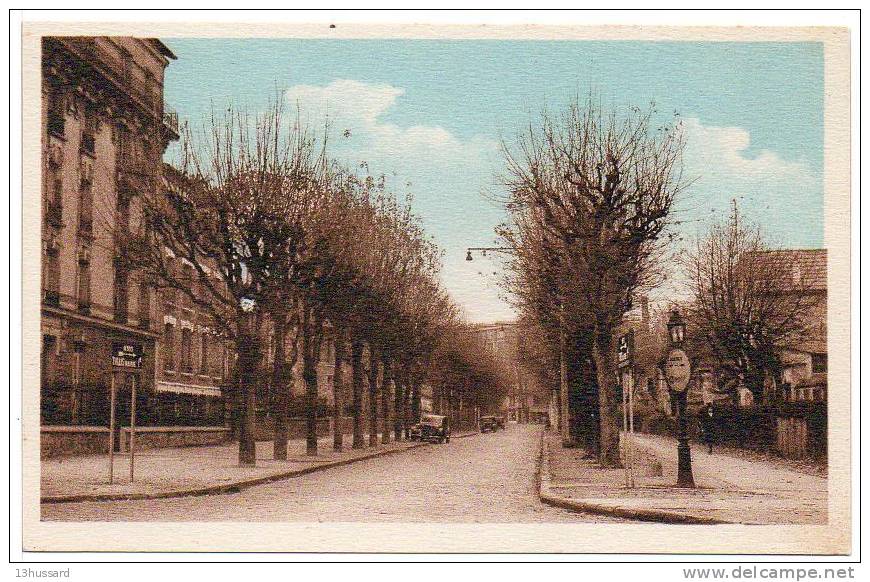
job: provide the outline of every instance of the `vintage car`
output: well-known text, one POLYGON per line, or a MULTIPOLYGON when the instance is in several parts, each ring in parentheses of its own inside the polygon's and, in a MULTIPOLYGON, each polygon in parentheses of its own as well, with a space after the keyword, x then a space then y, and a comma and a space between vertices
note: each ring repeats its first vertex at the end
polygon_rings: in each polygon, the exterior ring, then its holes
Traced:
POLYGON ((493 432, 499 429, 499 422, 496 416, 481 416, 479 425, 481 433, 488 432, 493 432))
POLYGON ((449 443, 450 439, 450 434, 449 419, 444 416, 425 414, 421 418, 420 423, 412 427, 410 436, 413 440, 417 440, 442 443, 449 443))

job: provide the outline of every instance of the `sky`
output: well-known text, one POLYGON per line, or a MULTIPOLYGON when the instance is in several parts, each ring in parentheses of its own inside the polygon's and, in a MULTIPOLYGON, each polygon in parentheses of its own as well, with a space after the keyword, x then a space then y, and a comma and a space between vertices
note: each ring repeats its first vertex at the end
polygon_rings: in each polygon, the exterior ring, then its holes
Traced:
POLYGON ((793 248, 816 248, 823 245, 823 55, 821 43, 772 43, 605 41, 214 39, 162 39, 179 58, 166 68, 165 102, 196 128, 213 108, 232 106, 256 113, 277 96, 293 107, 298 105, 305 120, 320 127, 326 115, 331 119, 330 153, 350 165, 365 161, 374 173, 384 173, 396 193, 413 193, 413 208, 444 253, 442 281, 470 321, 510 320, 515 314, 497 284, 501 270, 497 254, 464 261, 466 246, 496 246, 494 227, 507 218, 493 198, 505 190, 500 185, 505 166, 501 148, 538 117, 543 107, 557 113, 576 95, 594 94, 607 109, 645 108, 652 102, 663 117, 678 113, 685 132, 684 175, 693 181, 676 205, 675 216, 685 240, 699 235, 710 222, 727 214, 733 198, 746 218, 760 225, 773 244, 793 248))

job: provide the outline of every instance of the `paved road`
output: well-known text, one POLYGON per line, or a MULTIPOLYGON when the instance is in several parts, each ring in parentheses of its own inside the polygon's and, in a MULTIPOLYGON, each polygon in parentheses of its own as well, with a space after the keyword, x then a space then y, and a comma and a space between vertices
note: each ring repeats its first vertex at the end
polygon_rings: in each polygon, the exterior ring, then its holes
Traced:
POLYGON ((237 494, 160 500, 42 505, 43 520, 76 521, 293 521, 315 522, 342 521, 420 522, 425 521, 456 522, 621 522, 616 518, 574 513, 542 504, 538 499, 535 480, 541 426, 509 425, 507 430, 452 440, 449 444, 426 447, 368 460, 246 490, 237 494))

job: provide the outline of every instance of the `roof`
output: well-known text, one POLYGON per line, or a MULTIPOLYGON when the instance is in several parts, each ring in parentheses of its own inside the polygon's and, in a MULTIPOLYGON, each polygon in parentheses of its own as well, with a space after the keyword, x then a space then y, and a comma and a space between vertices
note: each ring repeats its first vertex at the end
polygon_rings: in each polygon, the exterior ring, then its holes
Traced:
POLYGON ((765 269, 769 272, 779 271, 789 278, 789 282, 796 288, 815 291, 827 291, 827 249, 778 249, 766 251, 756 251, 746 254, 752 257, 753 269, 765 269))
POLYGON ((168 59, 173 60, 177 60, 177 57, 163 42, 156 38, 150 38, 149 41, 151 41, 159 53, 168 59))

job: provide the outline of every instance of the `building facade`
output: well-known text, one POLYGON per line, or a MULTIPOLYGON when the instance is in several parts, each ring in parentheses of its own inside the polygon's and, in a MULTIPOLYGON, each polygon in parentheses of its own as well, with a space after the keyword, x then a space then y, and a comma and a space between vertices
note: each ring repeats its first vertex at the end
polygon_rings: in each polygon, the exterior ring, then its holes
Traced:
POLYGON ((129 409, 132 383, 136 381, 143 415, 154 392, 156 344, 160 334, 155 293, 131 262, 125 259, 126 234, 142 218, 139 197, 159 187, 163 153, 169 142, 178 138, 177 117, 163 106, 163 72, 175 55, 159 40, 127 37, 45 37, 42 42, 42 160, 41 421, 44 425, 108 425, 108 390, 113 381, 119 390, 118 407, 119 418, 129 409), (119 345, 135 346, 142 351, 142 368, 118 372, 112 364, 112 349, 119 345))
POLYGON ((549 416, 549 394, 541 391, 534 376, 519 364, 519 351, 521 339, 521 328, 514 322, 497 322, 490 324, 480 324, 473 327, 474 332, 486 347, 502 364, 510 369, 512 377, 503 407, 510 420, 522 423, 534 422, 539 423, 545 422, 549 416))

